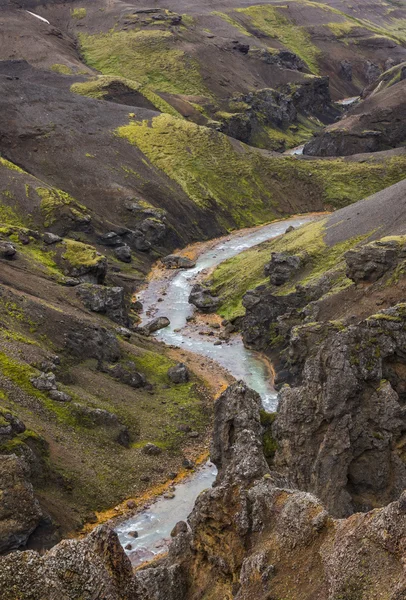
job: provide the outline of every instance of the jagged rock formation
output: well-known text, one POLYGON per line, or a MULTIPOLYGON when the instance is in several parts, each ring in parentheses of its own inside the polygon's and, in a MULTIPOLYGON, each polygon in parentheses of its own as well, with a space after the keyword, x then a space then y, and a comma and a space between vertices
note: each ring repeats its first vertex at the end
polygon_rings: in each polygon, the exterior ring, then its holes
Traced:
POLYGON ((228 389, 217 402, 215 431, 213 438, 212 456, 220 470, 214 488, 201 494, 189 519, 190 532, 181 530, 174 539, 168 558, 137 572, 136 578, 141 584, 141 599, 146 600, 195 600, 204 596, 217 599, 262 600, 289 596, 294 600, 332 600, 339 597, 378 600, 382 594, 393 600, 399 600, 406 590, 402 566, 402 545, 406 524, 403 495, 399 500, 383 509, 341 521, 332 519, 318 500, 310 494, 276 487, 277 477, 269 472, 261 450, 260 404, 258 396, 240 383, 228 389))
POLYGON ((406 427, 406 412, 403 407, 404 387, 401 374, 404 368, 404 350, 406 342, 406 306, 402 304, 372 316, 359 324, 337 331, 322 326, 302 325, 291 333, 290 359, 294 364, 296 355, 303 364, 300 386, 282 388, 278 412, 273 431, 278 445, 274 465, 277 470, 285 475, 293 487, 310 491, 320 498, 331 513, 339 517, 345 517, 357 511, 366 511, 378 506, 384 506, 399 497, 406 485, 406 464, 402 449, 402 442, 406 427), (305 340, 309 329, 309 340, 305 340))
POLYGON ((110 600, 137 600, 131 565, 120 546, 117 536, 106 526, 97 529, 83 540, 65 540, 44 556, 32 551, 10 555, 0 559, 0 592, 3 600, 14 600, 17 593, 20 600, 33 599, 51 600, 58 598, 65 600, 93 600, 98 597, 110 600))

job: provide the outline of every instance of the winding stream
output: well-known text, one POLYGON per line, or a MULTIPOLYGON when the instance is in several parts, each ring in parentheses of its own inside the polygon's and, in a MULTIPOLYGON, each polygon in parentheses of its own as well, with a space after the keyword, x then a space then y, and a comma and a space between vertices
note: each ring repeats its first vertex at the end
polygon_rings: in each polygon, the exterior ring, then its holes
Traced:
MULTIPOLYGON (((215 346, 216 337, 202 339, 188 324, 187 318, 193 315, 195 308, 187 302, 191 288, 199 275, 247 249, 284 233, 289 225, 297 227, 313 219, 315 216, 302 216, 233 234, 200 255, 194 268, 186 270, 168 271, 163 278, 153 279, 139 297, 143 304, 142 324, 157 316, 167 316, 170 321, 170 326, 157 332, 156 337, 167 344, 178 346, 190 352, 211 358, 227 370, 237 379, 241 379, 260 394, 265 410, 272 411, 276 410, 276 393, 272 386, 268 367, 258 354, 244 347, 241 336, 233 335, 230 342, 215 346)), ((132 546, 126 550, 134 566, 166 550, 171 531, 176 523, 187 518, 199 493, 211 486, 215 478, 216 469, 209 461, 192 476, 178 485, 173 499, 159 498, 151 507, 119 525, 116 529, 123 547, 132 546), (135 538, 129 533, 135 531, 139 536, 135 538)))

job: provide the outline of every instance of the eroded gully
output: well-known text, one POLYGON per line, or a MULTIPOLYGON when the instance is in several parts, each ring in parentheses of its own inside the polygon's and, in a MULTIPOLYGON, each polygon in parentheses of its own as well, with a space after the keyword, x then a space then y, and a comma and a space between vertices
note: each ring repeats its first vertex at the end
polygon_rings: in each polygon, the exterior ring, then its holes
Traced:
MULTIPOLYGON (((297 217, 263 226, 259 228, 238 232, 220 240, 198 256, 195 268, 178 271, 167 271, 163 276, 153 277, 146 288, 139 297, 143 305, 142 325, 155 316, 166 316, 170 321, 170 326, 157 332, 156 337, 168 345, 175 346, 202 356, 207 357, 216 362, 238 380, 243 380, 260 394, 265 409, 273 412, 276 408, 276 393, 272 386, 269 367, 262 357, 245 347, 239 334, 232 336, 230 341, 221 345, 214 345, 217 338, 197 335, 196 328, 189 326, 188 317, 193 315, 195 308, 187 302, 191 288, 200 275, 245 250, 282 234, 290 225, 297 227, 314 218, 313 215, 297 217)), ((148 509, 121 523, 116 529, 121 542, 134 565, 139 564, 166 550, 169 542, 171 530, 178 521, 185 520, 192 509, 196 498, 200 492, 212 485, 216 475, 216 468, 209 461, 176 487, 175 497, 171 499, 158 498, 148 509), (134 530, 139 537, 134 537, 134 530)))

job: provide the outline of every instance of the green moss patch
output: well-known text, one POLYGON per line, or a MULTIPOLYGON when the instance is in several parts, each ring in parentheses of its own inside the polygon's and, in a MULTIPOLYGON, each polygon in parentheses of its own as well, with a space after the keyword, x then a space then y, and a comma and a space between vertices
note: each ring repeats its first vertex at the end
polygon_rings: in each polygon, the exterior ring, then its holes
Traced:
POLYGON ((64 242, 66 249, 62 255, 62 256, 72 267, 89 266, 96 266, 103 258, 94 247, 74 240, 66 239, 64 242))
POLYGON ((81 50, 88 65, 107 75, 121 76, 150 85, 153 89, 165 92, 185 94, 204 95, 208 94, 201 77, 197 62, 178 47, 176 35, 172 32, 155 29, 151 30, 113 32, 96 35, 80 34, 81 50))
POLYGON ((268 36, 278 41, 290 50, 298 55, 307 65, 314 74, 318 74, 319 70, 318 63, 318 59, 321 53, 316 46, 312 43, 311 38, 306 29, 293 23, 289 18, 282 13, 282 7, 275 7, 268 5, 258 5, 245 8, 236 9, 237 12, 246 16, 249 24, 248 29, 255 29, 268 36))
POLYGON ((75 8, 71 10, 71 16, 75 19, 80 20, 86 17, 87 13, 87 12, 86 8, 75 8))
POLYGON ((0 158, 0 165, 7 168, 8 169, 20 173, 24 174, 26 172, 25 171, 13 163, 1 157, 0 158))
POLYGON ((84 214, 85 208, 84 206, 79 204, 74 198, 64 191, 54 188, 37 187, 36 192, 41 198, 40 210, 44 218, 44 226, 48 227, 56 221, 58 213, 66 207, 70 207, 70 212, 73 214, 84 214))
POLYGON ((57 73, 66 75, 70 75, 74 72, 72 70, 69 66, 62 64, 56 63, 51 66, 51 70, 57 73))

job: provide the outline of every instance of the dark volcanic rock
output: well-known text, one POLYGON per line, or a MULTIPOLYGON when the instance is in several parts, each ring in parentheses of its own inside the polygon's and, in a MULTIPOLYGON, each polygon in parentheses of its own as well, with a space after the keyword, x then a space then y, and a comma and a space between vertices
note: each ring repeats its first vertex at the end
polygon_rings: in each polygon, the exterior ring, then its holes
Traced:
POLYGON ((340 64, 341 75, 346 81, 350 81, 351 83, 353 76, 353 68, 351 63, 347 60, 343 60, 340 64))
POLYGON ((109 362, 116 362, 120 357, 120 347, 116 336, 105 328, 97 326, 90 326, 81 322, 78 326, 71 329, 65 335, 65 344, 70 354, 79 359, 84 360, 91 358, 96 359, 100 362, 104 361, 109 362))
POLYGON ((130 361, 117 364, 107 369, 107 373, 116 379, 134 388, 140 388, 146 386, 146 379, 144 375, 138 372, 134 363, 130 361))
POLYGON ((45 232, 42 237, 45 244, 50 245, 61 242, 62 238, 59 236, 53 233, 49 232, 45 232))
POLYGON ((181 383, 185 383, 189 381, 190 373, 189 375, 189 370, 185 364, 181 363, 169 368, 167 373, 169 378, 172 382, 177 384, 181 383))
POLYGON ((221 301, 219 297, 214 297, 211 293, 210 289, 200 284, 195 284, 192 288, 189 297, 189 302, 195 306, 201 311, 206 313, 215 312, 216 308, 219 306, 221 301))
POLYGON ((372 94, 362 102, 351 109, 344 119, 328 127, 316 136, 305 145, 304 154, 315 156, 341 156, 385 150, 403 145, 406 139, 406 105, 405 100, 406 80, 382 90, 377 94, 372 94))
POLYGON ((302 261, 299 256, 293 256, 283 252, 273 252, 272 254, 271 261, 265 265, 264 271, 266 275, 270 277, 270 283, 277 286, 285 284, 295 272, 301 267, 302 261))
POLYGON ((70 402, 72 398, 71 397, 70 395, 62 391, 55 390, 51 390, 48 395, 53 400, 59 402, 70 402))
MULTIPOLYGON (((291 485, 315 493, 335 516, 344 517, 357 510, 365 511, 397 499, 406 485, 406 466, 396 449, 406 428, 406 413, 403 407, 404 389, 398 377, 405 365, 404 349, 406 345, 406 313, 403 304, 368 318, 356 326, 351 326, 341 331, 331 330, 320 336, 318 342, 307 345, 308 356, 303 368, 302 384, 294 388, 284 387, 280 393, 278 414, 274 426, 274 435, 278 444, 274 465, 276 469, 288 478, 291 485)), ((306 336, 307 327, 314 327, 304 325, 299 328, 301 337, 306 336)))
POLYGON ((0 240, 0 258, 13 259, 16 255, 17 251, 15 247, 11 242, 0 240))
POLYGON ((148 335, 161 329, 168 327, 170 323, 169 319, 166 317, 156 317, 156 318, 147 323, 146 325, 141 328, 144 332, 148 335))
POLYGON ((33 386, 37 389, 41 391, 45 391, 54 390, 57 388, 55 375, 52 373, 48 373, 42 372, 38 377, 34 377, 30 380, 33 386))
MULTIPOLYGON (((0 457, 0 553, 18 548, 25 545, 30 535, 38 525, 42 516, 41 510, 37 501, 34 496, 33 489, 27 478, 27 468, 20 458, 14 455, 0 457)), ((0 580, 0 593, 1 591, 1 578, 0 580)))
POLYGON ((112 287, 90 284, 83 284, 77 287, 77 293, 87 308, 94 312, 105 314, 108 317, 115 322, 127 326, 129 321, 128 317, 124 294, 124 288, 120 287, 112 287))
POLYGON ((124 245, 115 249, 114 253, 116 257, 119 260, 126 263, 130 263, 132 259, 131 250, 130 246, 124 245))
MULTIPOLYGON (((374 282, 395 266, 401 253, 401 248, 399 242, 393 241, 377 241, 349 251, 345 254, 345 258, 347 265, 347 277, 356 283, 363 282, 374 282)), ((402 257, 406 259, 406 253, 404 252, 402 257)))
POLYGON ((162 453, 162 449, 154 444, 152 443, 147 443, 142 449, 142 453, 152 456, 156 456, 162 453))

